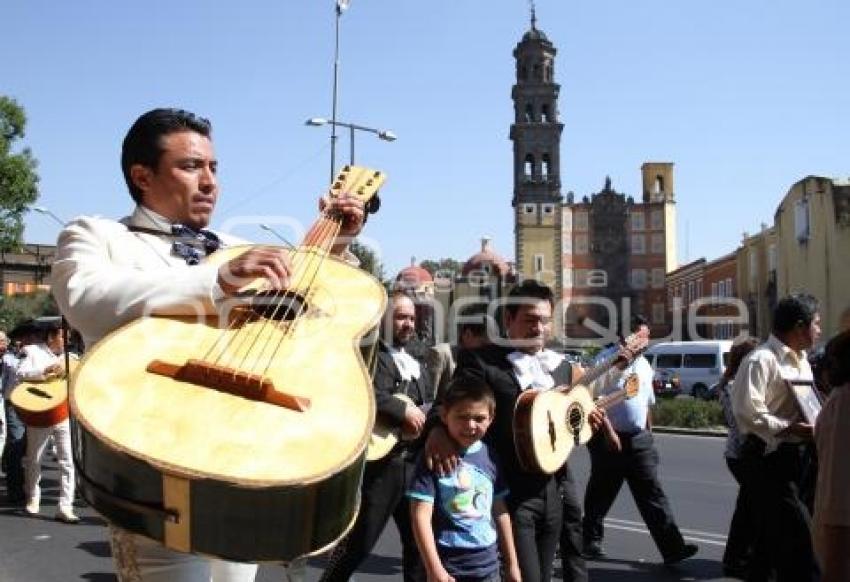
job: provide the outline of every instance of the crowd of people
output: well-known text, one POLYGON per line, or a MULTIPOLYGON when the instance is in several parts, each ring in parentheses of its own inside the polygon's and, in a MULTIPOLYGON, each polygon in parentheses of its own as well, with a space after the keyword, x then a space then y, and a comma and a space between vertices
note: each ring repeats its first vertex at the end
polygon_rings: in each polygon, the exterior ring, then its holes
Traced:
MULTIPOLYGON (((416 315, 414 299, 402 292, 390 293, 372 375, 378 420, 398 432, 398 441, 387 454, 366 464, 360 491, 360 509, 350 530, 328 554, 322 580, 344 582, 354 577, 392 517, 400 533, 404 581, 474 582, 551 580, 559 552, 564 581, 588 581, 587 559, 605 556, 603 520, 626 482, 665 565, 674 565, 695 555, 699 547, 684 540, 658 477, 659 455, 652 436, 653 372, 647 361, 624 345, 615 346, 616 365, 587 384, 594 397, 605 397, 635 378, 639 386, 633 399, 589 412, 591 469, 582 504, 569 460, 552 474, 531 470, 518 457, 513 414, 518 397, 527 390, 545 391, 581 383, 585 370, 549 348, 556 300, 550 287, 528 279, 512 289, 498 322, 489 317, 486 303, 474 304, 459 315, 458 342, 415 351, 416 315)), ((740 488, 723 561, 726 575, 754 581, 849 580, 850 504, 847 466, 840 453, 848 435, 850 332, 845 331, 827 344, 818 385, 805 354, 819 339, 818 303, 808 295, 791 295, 776 306, 773 332, 766 342, 742 341, 734 348, 719 391, 730 429, 725 459, 740 488), (806 419, 786 381, 808 381, 827 398, 816 424, 806 419)), ((206 230, 219 194, 210 122, 180 109, 155 109, 138 118, 123 142, 121 165, 135 208, 126 219, 80 218, 61 233, 53 276, 53 292, 61 311, 89 347, 125 323, 152 313, 175 315, 215 310, 221 300, 236 297, 244 282, 263 277, 273 289, 285 289, 293 270, 285 251, 259 245, 215 268, 202 264, 203 255, 239 241, 206 230)), ((63 336, 56 325, 14 349, 1 332, 4 459, 8 499, 33 515, 40 511, 40 461, 49 440, 54 442, 62 478, 57 519, 74 523, 74 472, 67 419, 51 427, 25 427, 7 398, 19 381, 47 382, 65 375, 63 336)), ((233 582, 254 580, 257 566, 184 553, 112 524, 110 530, 113 556, 121 582, 233 582)), ((344 261, 354 262, 346 243, 364 227, 364 202, 344 195, 319 206, 342 217, 339 241, 329 251, 344 261)), ((623 330, 650 339, 648 322, 637 316, 623 330)), ((304 559, 287 565, 288 580, 303 579, 304 559)))

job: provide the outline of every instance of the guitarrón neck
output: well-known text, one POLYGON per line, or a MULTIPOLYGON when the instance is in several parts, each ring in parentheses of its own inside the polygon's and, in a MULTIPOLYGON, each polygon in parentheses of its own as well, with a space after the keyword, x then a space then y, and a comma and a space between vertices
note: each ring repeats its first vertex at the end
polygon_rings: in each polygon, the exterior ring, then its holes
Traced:
POLYGON ((599 408, 606 409, 625 400, 627 395, 628 390, 625 386, 612 393, 598 398, 595 403, 599 408))
POLYGON ((585 373, 580 379, 581 384, 586 386, 597 380, 622 358, 619 350, 585 373))
POLYGON ((341 223, 341 218, 330 217, 322 213, 309 229, 300 246, 316 248, 323 251, 328 252, 332 249, 337 237, 341 223))

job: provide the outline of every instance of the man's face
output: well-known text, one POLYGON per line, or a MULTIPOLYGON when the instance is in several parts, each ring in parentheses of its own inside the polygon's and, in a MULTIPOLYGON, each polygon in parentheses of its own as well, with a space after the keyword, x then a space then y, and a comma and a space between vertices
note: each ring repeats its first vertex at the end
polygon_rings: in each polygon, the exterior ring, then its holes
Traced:
POLYGON ((180 131, 160 137, 163 150, 157 168, 153 170, 138 164, 131 167, 131 176, 136 184, 143 192, 143 205, 176 223, 181 223, 196 229, 205 227, 209 224, 218 196, 218 187, 216 175, 217 164, 212 143, 209 138, 192 131, 180 131))
POLYGON ((521 304, 513 316, 506 310, 505 322, 508 336, 516 348, 527 353, 535 353, 543 349, 545 343, 551 332, 552 324, 552 308, 548 301, 541 299, 526 299, 527 303, 521 304))
POLYGON ((393 302, 392 322, 393 334, 393 344, 397 346, 404 346, 412 339, 415 332, 415 307, 411 299, 407 297, 397 297, 393 302))
POLYGON ((815 313, 811 323, 808 327, 802 329, 803 333, 801 335, 802 349, 809 349, 817 343, 821 335, 821 321, 819 313, 815 313))

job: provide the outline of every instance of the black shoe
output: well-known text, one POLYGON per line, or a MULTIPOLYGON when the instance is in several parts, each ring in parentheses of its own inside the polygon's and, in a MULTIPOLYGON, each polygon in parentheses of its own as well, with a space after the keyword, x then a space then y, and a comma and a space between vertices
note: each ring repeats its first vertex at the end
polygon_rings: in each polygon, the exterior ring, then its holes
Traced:
POLYGON ((694 544, 684 544, 677 552, 664 558, 664 565, 671 565, 676 564, 696 554, 698 550, 698 546, 694 544))
POLYGON ((592 541, 584 544, 582 552, 583 557, 590 559, 595 559, 600 558, 605 556, 606 554, 601 544, 601 542, 597 541, 592 541))

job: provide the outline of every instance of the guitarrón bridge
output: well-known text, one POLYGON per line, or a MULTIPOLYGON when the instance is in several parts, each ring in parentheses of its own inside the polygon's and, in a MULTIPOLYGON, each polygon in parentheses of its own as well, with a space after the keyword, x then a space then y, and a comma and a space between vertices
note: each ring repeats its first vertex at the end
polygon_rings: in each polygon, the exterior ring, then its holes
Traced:
POLYGON ((216 365, 190 358, 183 366, 156 360, 151 361, 146 368, 148 372, 172 378, 179 381, 187 382, 250 399, 275 405, 301 412, 307 411, 311 403, 309 398, 295 396, 276 390, 271 379, 257 374, 251 374, 230 368, 216 365))

